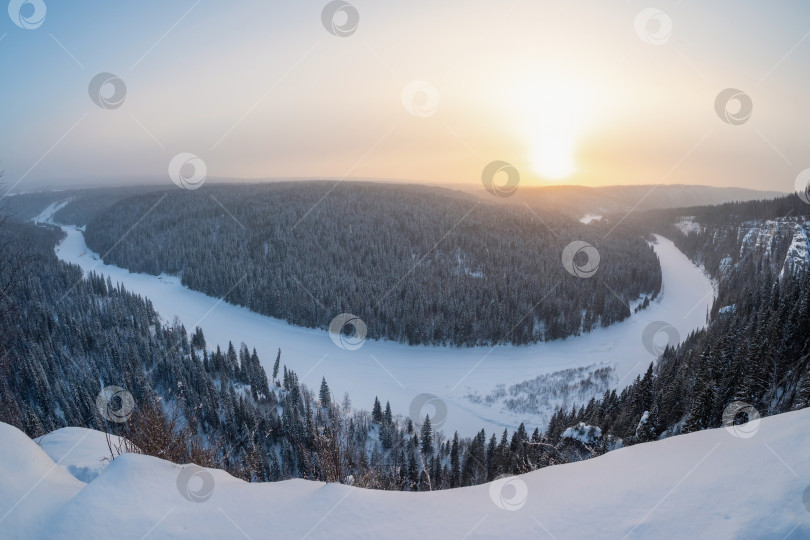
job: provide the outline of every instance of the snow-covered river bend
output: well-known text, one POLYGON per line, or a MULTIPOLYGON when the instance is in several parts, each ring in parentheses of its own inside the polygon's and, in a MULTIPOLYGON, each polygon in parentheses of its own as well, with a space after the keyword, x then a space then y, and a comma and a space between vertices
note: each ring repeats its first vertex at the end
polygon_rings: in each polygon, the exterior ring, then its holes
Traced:
MULTIPOLYGON (((370 409, 376 395, 383 403, 390 401, 394 414, 408 415, 415 401, 425 406, 415 408, 437 421, 446 435, 458 430, 461 435, 471 435, 483 428, 489 432, 515 428, 523 420, 531 431, 537 426, 544 429, 551 410, 548 404, 521 411, 507 410, 504 404, 510 385, 573 368, 585 367, 573 379, 586 377, 597 367, 614 367, 609 383, 614 387, 624 387, 645 370, 654 357, 644 345, 642 334, 649 324, 658 321, 668 322, 683 337, 704 325, 707 310, 714 298, 712 282, 667 239, 659 237, 655 249, 661 261, 663 272, 663 292, 649 308, 618 324, 567 340, 533 345, 466 348, 411 346, 393 342, 368 340, 358 350, 345 350, 335 345, 326 331, 301 328, 221 301, 182 286, 178 277, 137 274, 121 268, 104 264, 86 245, 82 231, 70 226, 62 226, 68 237, 56 248, 57 256, 63 261, 79 265, 85 272, 95 271, 125 285, 127 289, 150 299, 166 322, 178 317, 190 332, 198 325, 203 329, 209 348, 219 345, 225 348, 230 340, 238 347, 241 342, 256 348, 266 370, 271 374, 278 347, 282 352, 282 363, 297 372, 302 382, 316 389, 325 375, 336 400, 348 392, 355 407, 370 409), (504 387, 491 401, 469 399, 471 394, 490 396, 499 384, 504 387), (422 394, 432 394, 440 399, 431 401, 422 394)), ((658 332, 657 342, 667 338, 666 332, 658 332)))

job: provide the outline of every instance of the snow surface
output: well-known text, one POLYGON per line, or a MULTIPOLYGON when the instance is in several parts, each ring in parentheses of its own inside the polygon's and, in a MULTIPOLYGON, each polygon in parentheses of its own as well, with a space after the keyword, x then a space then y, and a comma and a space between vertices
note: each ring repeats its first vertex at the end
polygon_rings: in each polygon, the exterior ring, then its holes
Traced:
POLYGON ((42 528, 44 518, 54 513, 66 503, 81 492, 85 485, 68 472, 66 468, 55 462, 35 443, 19 430, 6 424, 0 423, 0 538, 24 538, 47 537, 43 533, 46 529, 42 528))
MULTIPOLYGON (((375 397, 390 401, 395 414, 410 415, 412 403, 425 394, 436 396, 447 406, 446 419, 437 418, 431 404, 415 413, 420 418, 430 413, 434 428, 448 434, 458 429, 460 435, 471 436, 484 428, 489 432, 516 429, 520 423, 545 428, 552 410, 532 414, 511 412, 505 406, 474 402, 466 396, 473 394, 488 395, 499 385, 510 386, 542 375, 585 366, 615 366, 615 386, 622 389, 644 372, 654 357, 645 348, 641 337, 646 325, 656 321, 666 321, 677 329, 682 339, 705 324, 705 313, 715 298, 712 284, 700 270, 667 239, 658 236, 655 249, 661 261, 663 276, 662 294, 650 306, 622 322, 569 339, 526 346, 507 345, 492 347, 460 348, 436 346, 410 346, 396 342, 368 340, 358 350, 345 350, 334 344, 327 331, 297 327, 280 320, 261 315, 184 287, 177 276, 151 276, 104 264, 86 245, 82 231, 70 226, 61 226, 68 236, 55 249, 60 260, 79 265, 85 272, 92 271, 110 277, 114 283, 123 283, 128 290, 150 299, 161 317, 170 323, 176 316, 190 332, 198 325, 203 329, 208 347, 226 346, 231 339, 236 347, 242 342, 255 349, 269 374, 279 347, 282 352, 282 363, 297 372, 302 383, 316 388, 324 375, 337 399, 348 392, 355 407, 370 409, 375 397)), ((39 216, 39 221, 48 222, 48 217, 39 216)), ((422 403, 437 403, 422 398, 422 403)))
POLYGON ((602 435, 601 429, 596 426, 592 426, 588 425, 581 421, 577 426, 569 427, 562 433, 561 437, 577 440, 587 445, 593 445, 602 435))
POLYGON ((690 233, 700 233, 702 229, 701 225, 693 220, 696 218, 693 216, 682 216, 676 221, 675 226, 677 228, 685 235, 687 235, 690 233))
MULTIPOLYGON (((39 438, 36 441, 49 457, 63 466, 75 477, 84 482, 90 482, 99 475, 107 465, 111 454, 105 434, 94 430, 77 427, 66 427, 39 438)), ((115 445, 120 445, 122 441, 119 437, 112 436, 111 442, 115 445)))
POLYGON ((70 199, 61 201, 55 202, 50 205, 41 212, 38 216, 34 217, 31 221, 36 224, 53 224, 53 217, 56 213, 70 202, 70 199))
POLYGON ((604 217, 601 215, 589 213, 588 213, 579 220, 579 221, 584 224, 589 224, 595 221, 599 221, 604 217))
POLYGON ((0 538, 126 539, 201 538, 297 538, 326 539, 429 538, 678 539, 682 538, 788 540, 810 538, 810 500, 803 502, 810 478, 810 461, 805 450, 810 446, 810 408, 763 419, 752 438, 736 437, 724 427, 621 449, 588 461, 556 466, 474 487, 426 493, 384 492, 303 480, 251 485, 217 470, 197 470, 197 483, 184 484, 181 471, 190 469, 152 457, 130 454, 117 458, 98 478, 86 485, 73 478, 16 428, 0 423, 0 538), (181 495, 181 488, 200 492, 205 478, 214 482, 207 501, 194 503, 181 495))

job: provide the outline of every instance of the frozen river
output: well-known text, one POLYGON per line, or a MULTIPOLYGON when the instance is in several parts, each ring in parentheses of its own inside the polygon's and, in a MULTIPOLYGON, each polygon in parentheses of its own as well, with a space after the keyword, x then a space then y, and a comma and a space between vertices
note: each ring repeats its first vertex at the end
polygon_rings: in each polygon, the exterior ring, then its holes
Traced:
MULTIPOLYGON (((647 308, 620 323, 566 340, 523 346, 506 345, 493 347, 461 348, 430 346, 410 346, 394 342, 368 340, 358 350, 346 350, 335 345, 327 331, 297 327, 280 320, 261 315, 184 287, 178 277, 137 274, 118 267, 104 264, 86 245, 82 231, 70 226, 62 226, 68 237, 55 249, 61 260, 79 265, 85 272, 93 271, 124 284, 128 290, 149 298, 163 319, 171 322, 176 316, 190 332, 198 325, 204 330, 208 347, 227 346, 229 339, 238 347, 241 342, 257 350, 266 370, 271 373, 277 350, 282 350, 282 363, 297 372, 302 383, 317 389, 322 377, 326 378, 336 399, 348 392, 355 407, 370 409, 376 395, 383 403, 390 401, 394 414, 407 415, 415 398, 424 394, 436 395, 447 409, 442 429, 446 434, 458 430, 461 435, 471 435, 483 428, 489 432, 515 428, 523 420, 531 431, 538 425, 543 431, 551 410, 528 414, 518 414, 507 410, 498 402, 492 404, 476 403, 464 396, 473 393, 487 395, 499 384, 506 386, 570 368, 608 366, 615 367, 614 386, 623 388, 644 371, 654 358, 642 341, 643 330, 655 321, 666 321, 684 338, 692 331, 704 326, 707 309, 714 299, 712 282, 669 239, 658 237, 654 248, 661 262, 663 274, 662 294, 647 308)), ((434 415, 433 405, 429 404, 420 413, 434 415)), ((667 336, 662 331, 656 341, 667 336)))

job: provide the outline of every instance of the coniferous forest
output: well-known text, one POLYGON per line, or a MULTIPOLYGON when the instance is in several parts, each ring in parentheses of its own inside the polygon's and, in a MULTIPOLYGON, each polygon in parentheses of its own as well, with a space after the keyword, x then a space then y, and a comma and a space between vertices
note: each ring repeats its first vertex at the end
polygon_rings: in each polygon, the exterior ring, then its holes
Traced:
POLYGON ((693 260, 701 261, 718 281, 718 295, 705 329, 688 336, 678 348, 668 348, 633 384, 568 410, 557 410, 548 425, 523 424, 514 432, 487 433, 483 430, 470 439, 432 429, 429 418, 408 418, 391 409, 383 395, 368 405, 355 403, 323 380, 317 389, 306 387, 284 363, 284 351, 278 351, 271 374, 265 371, 250 344, 231 344, 224 350, 207 345, 202 330, 162 323, 149 301, 127 292, 124 287, 94 275, 82 279, 81 270, 57 260, 53 248, 63 234, 58 228, 7 221, 0 230, 9 259, 0 272, 3 284, 20 273, 2 298, 3 330, 0 340, 0 420, 19 427, 34 437, 64 426, 83 426, 125 435, 139 451, 178 462, 193 462, 222 468, 241 478, 256 481, 307 478, 392 490, 435 490, 483 483, 505 473, 522 473, 550 465, 590 458, 618 447, 723 425, 729 404, 743 401, 765 416, 810 406, 810 275, 806 267, 791 261, 780 227, 769 227, 758 243, 744 241, 765 220, 778 220, 787 228, 806 221, 809 211, 791 198, 762 203, 689 210, 703 228, 686 234, 672 230, 673 222, 659 213, 641 215, 624 230, 668 233, 693 260), (131 390, 139 411, 129 422, 117 423, 101 417, 95 398, 109 384, 120 384, 131 390))
POLYGON ((367 323, 369 338, 383 338, 411 344, 490 345, 503 340, 515 344, 560 339, 617 322, 630 316, 629 302, 657 296, 661 281, 660 267, 652 248, 639 235, 600 235, 568 217, 546 212, 541 216, 526 207, 494 205, 456 192, 424 187, 374 184, 309 182, 250 186, 208 187, 192 192, 174 190, 128 197, 99 212, 98 198, 73 202, 56 214, 57 219, 73 220, 85 213, 87 245, 108 262, 137 272, 179 274, 184 286, 304 327, 326 328, 336 313, 351 312, 367 323), (564 247, 576 239, 599 247, 599 274, 592 279, 580 279, 568 274, 560 263, 564 247))

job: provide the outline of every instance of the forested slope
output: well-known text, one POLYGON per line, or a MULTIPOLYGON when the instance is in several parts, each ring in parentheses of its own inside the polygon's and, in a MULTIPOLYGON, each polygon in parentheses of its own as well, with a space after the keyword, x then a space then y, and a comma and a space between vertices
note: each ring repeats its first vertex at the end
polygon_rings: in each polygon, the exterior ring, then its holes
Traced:
POLYGON ((810 406, 810 274, 806 257, 808 241, 804 230, 810 221, 810 207, 793 195, 781 199, 685 209, 637 216, 626 227, 669 234, 675 243, 718 280, 718 295, 707 328, 690 336, 676 349, 669 348, 644 376, 619 394, 609 392, 600 400, 594 400, 579 410, 558 412, 549 427, 548 435, 553 441, 570 425, 580 422, 600 429, 603 441, 610 437, 620 437, 627 443, 648 441, 667 435, 700 430, 810 406))
POLYGON ((500 442, 482 430, 473 439, 447 438, 432 429, 429 418, 412 419, 397 414, 379 401, 352 408, 348 394, 338 401, 324 380, 317 393, 300 383, 297 374, 285 368, 278 354, 273 373, 265 373, 257 356, 245 345, 209 352, 200 329, 188 334, 181 325, 163 325, 149 302, 114 284, 92 275, 83 280, 80 269, 58 261, 52 248, 62 233, 56 229, 11 222, 0 229, 0 239, 11 239, 19 260, 26 262, 26 274, 2 305, 13 309, 0 323, 0 420, 18 427, 34 438, 64 426, 88 427, 126 436, 136 446, 117 450, 137 451, 181 463, 192 462, 221 468, 242 479, 271 481, 294 478, 345 481, 351 475, 356 486, 403 490, 434 490, 482 483, 505 471, 532 469, 560 458, 542 445, 538 427, 531 436, 523 426, 509 440, 505 431, 500 442), (113 394, 104 391, 109 387, 121 388, 113 394))
POLYGON ((294 477, 351 482, 361 486, 405 490, 431 490, 478 484, 506 473, 514 474, 598 455, 617 447, 809 406, 810 397, 810 273, 798 264, 783 272, 785 262, 774 259, 782 251, 758 249, 743 257, 720 282, 719 307, 712 311, 707 329, 692 335, 678 349, 668 349, 646 374, 622 392, 608 391, 602 399, 555 414, 548 426, 522 426, 513 433, 480 433, 469 439, 434 432, 428 419, 402 417, 386 406, 382 395, 369 413, 353 411, 347 395, 339 404, 324 380, 317 394, 300 383, 296 374, 277 362, 277 373, 267 374, 247 345, 210 352, 200 331, 189 334, 180 326, 162 324, 148 302, 97 276, 82 280, 78 269, 59 262, 52 251, 60 231, 10 223, 0 232, 11 241, 29 271, 5 301, 16 310, 3 321, 0 390, 0 420, 18 426, 32 436, 69 424, 126 434, 143 452, 180 462, 191 461, 217 466, 247 480, 275 480, 294 477), (107 385, 117 385, 131 392, 134 408, 128 422, 111 422, 98 406, 98 396, 107 385))
POLYGON ((250 186, 213 186, 190 192, 177 190, 125 198, 88 223, 85 235, 89 247, 104 256, 104 261, 138 272, 180 274, 185 286, 300 326, 326 328, 335 314, 349 312, 365 320, 369 336, 414 344, 485 345, 503 341, 519 344, 563 338, 629 317, 628 303, 657 295, 661 281, 660 267, 652 248, 638 235, 604 235, 571 219, 552 213, 537 216, 524 207, 481 204, 470 197, 432 188, 372 184, 308 182, 250 186), (569 275, 561 262, 564 248, 575 240, 598 246, 599 270, 591 280, 569 275))

